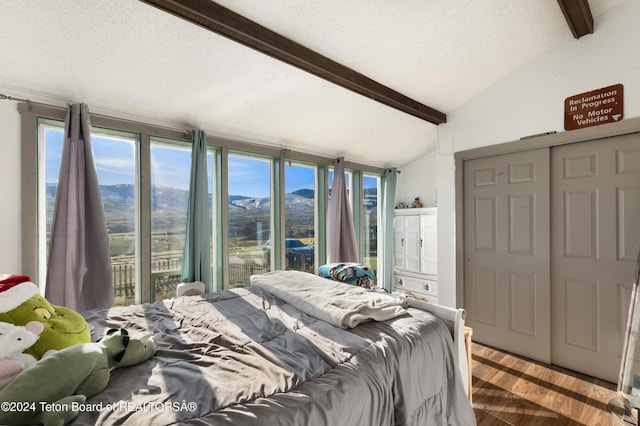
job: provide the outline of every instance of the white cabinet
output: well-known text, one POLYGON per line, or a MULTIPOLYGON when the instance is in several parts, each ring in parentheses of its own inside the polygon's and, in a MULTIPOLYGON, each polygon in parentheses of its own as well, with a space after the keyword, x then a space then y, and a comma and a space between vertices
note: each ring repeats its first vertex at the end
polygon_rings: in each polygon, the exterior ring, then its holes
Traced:
POLYGON ((420 216, 416 215, 396 215, 394 218, 394 256, 396 269, 419 272, 421 265, 421 250, 420 246, 422 245, 420 237, 420 216))
POLYGON ((394 217, 394 266, 397 271, 405 271, 433 275, 437 275, 437 217, 435 208, 427 208, 425 209, 414 209, 396 210, 394 217))
POLYGON ((437 303, 437 210, 433 208, 425 208, 421 209, 410 209, 396 210, 394 216, 394 290, 410 292, 431 302, 437 303))

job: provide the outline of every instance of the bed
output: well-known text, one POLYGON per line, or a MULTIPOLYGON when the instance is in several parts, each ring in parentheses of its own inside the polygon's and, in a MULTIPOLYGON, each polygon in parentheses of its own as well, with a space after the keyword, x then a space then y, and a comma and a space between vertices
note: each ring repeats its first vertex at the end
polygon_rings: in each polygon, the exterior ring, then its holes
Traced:
POLYGON ((121 327, 155 334, 157 352, 153 358, 136 366, 114 370, 107 388, 88 400, 85 408, 72 424, 231 425, 474 425, 475 419, 460 371, 465 357, 459 356, 455 341, 456 310, 451 310, 446 321, 428 311, 405 305, 406 301, 341 283, 337 298, 325 297, 329 311, 308 313, 317 308, 313 297, 286 294, 293 283, 305 288, 334 285, 326 279, 302 272, 279 271, 252 277, 252 286, 197 296, 185 296, 153 303, 88 311, 83 314, 91 326, 94 341, 108 329, 121 327), (352 289, 374 295, 368 309, 343 315, 331 311, 351 298, 352 289), (275 288, 272 283, 286 282, 285 288, 275 288))

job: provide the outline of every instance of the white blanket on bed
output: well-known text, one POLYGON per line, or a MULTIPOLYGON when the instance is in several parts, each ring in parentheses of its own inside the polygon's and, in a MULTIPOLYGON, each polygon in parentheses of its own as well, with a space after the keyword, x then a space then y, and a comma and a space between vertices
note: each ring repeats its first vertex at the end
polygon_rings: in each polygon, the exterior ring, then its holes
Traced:
POLYGON ((406 314, 406 301, 388 294, 330 280, 308 273, 296 271, 275 271, 260 275, 251 276, 251 285, 261 288, 310 315, 336 326, 343 328, 353 328, 363 321, 372 320, 382 321, 406 314))

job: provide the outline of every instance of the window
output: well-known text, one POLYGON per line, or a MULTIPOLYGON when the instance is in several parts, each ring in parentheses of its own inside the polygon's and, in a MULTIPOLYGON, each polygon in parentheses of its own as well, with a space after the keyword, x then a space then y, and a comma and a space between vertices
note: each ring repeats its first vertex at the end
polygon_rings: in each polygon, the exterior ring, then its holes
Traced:
MULTIPOLYGON (((356 224, 360 223, 360 241, 359 245, 360 261, 373 269, 377 277, 378 273, 378 228, 380 216, 379 211, 381 189, 381 179, 380 175, 362 174, 362 199, 360 203, 354 204, 353 197, 349 197, 349 199, 356 224)), ((352 171, 345 170, 345 184, 348 196, 354 194, 354 184, 360 182, 352 171)), ((329 185, 331 188, 333 180, 333 168, 329 172, 329 185)))
POLYGON ((62 149, 63 129, 54 123, 49 123, 40 125, 39 132, 39 141, 40 165, 38 179, 38 192, 43 195, 39 204, 38 239, 38 271, 41 278, 46 277, 46 273, 51 235, 51 231, 61 160, 62 149))
POLYGON ((363 264, 368 265, 375 273, 378 277, 378 228, 380 221, 379 206, 381 205, 379 197, 381 185, 381 180, 380 176, 366 175, 363 176, 363 209, 362 232, 362 260, 363 264))
MULTIPOLYGON (((210 204, 213 290, 249 285, 249 276, 275 269, 294 269, 313 273, 318 263, 325 261, 326 210, 333 176, 330 160, 310 155, 289 153, 286 163, 280 150, 209 137, 208 165, 210 204), (222 193, 229 194, 226 200, 220 199, 222 193)), ((101 116, 92 116, 92 146, 104 208, 111 255, 116 305, 126 305, 172 297, 181 278, 190 178, 191 148, 188 132, 101 116)), ((37 283, 45 283, 48 251, 61 157, 65 109, 40 105, 32 105, 21 111, 23 123, 23 156, 33 166, 23 168, 23 212, 37 211, 37 215, 23 215, 23 272, 33 277, 37 283)), ((377 243, 381 170, 366 167, 362 170, 351 167, 346 173, 347 190, 353 207, 362 260, 376 270, 379 265, 377 243)))
POLYGON ((178 145, 174 142, 163 140, 152 139, 150 148, 151 160, 151 279, 156 301, 175 296, 175 287, 181 282, 183 262, 189 194, 191 159, 191 149, 189 145, 178 145))
POLYGON ((230 288, 249 285, 250 275, 263 273, 270 270, 272 254, 272 237, 271 233, 272 213, 271 191, 272 185, 272 161, 266 159, 240 154, 228 154, 228 201, 227 205, 229 221, 228 230, 228 265, 229 271, 228 284, 230 288))
MULTIPOLYGON (((136 135, 112 132, 101 129, 95 129, 92 133, 92 146, 103 202, 111 255, 112 269, 115 291, 115 304, 120 305, 127 305, 135 302, 136 289, 138 236, 137 213, 136 201, 138 188, 136 184, 136 156, 138 140, 136 135)), ((40 280, 45 280, 55 200, 61 161, 64 122, 43 121, 40 126, 39 136, 41 163, 45 165, 39 171, 41 201, 39 214, 40 220, 38 268, 40 280)))
MULTIPOLYGON (((139 135, 93 127, 92 132, 92 146, 104 208, 111 255, 115 305, 129 305, 141 299, 140 291, 141 239, 141 223, 144 219, 140 209, 141 185, 137 154, 141 148, 139 135)), ((150 138, 150 149, 149 168, 151 177, 148 195, 150 223, 150 291, 152 300, 160 300, 174 296, 177 284, 181 281, 190 177, 191 151, 189 143, 163 138, 150 138)), ((51 120, 43 120, 40 125, 40 155, 44 166, 39 169, 40 194, 47 194, 40 199, 40 234, 38 269, 38 276, 42 281, 46 275, 48 251, 61 156, 64 123, 51 120)), ((209 175, 212 176, 212 154, 209 154, 209 175)))
POLYGON ((283 268, 309 272, 314 272, 316 259, 315 253, 316 227, 316 185, 317 167, 294 163, 290 165, 285 165, 285 264, 283 268))

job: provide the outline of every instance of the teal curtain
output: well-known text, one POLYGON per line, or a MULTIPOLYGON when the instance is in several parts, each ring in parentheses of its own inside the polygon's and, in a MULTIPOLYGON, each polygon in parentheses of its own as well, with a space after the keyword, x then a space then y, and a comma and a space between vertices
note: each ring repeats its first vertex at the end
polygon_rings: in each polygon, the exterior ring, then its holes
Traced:
POLYGON ((395 199, 396 190, 397 172, 397 168, 390 168, 385 171, 382 192, 382 215, 383 233, 382 258, 383 262, 382 267, 382 284, 387 291, 391 291, 393 286, 394 249, 393 245, 394 227, 393 221, 394 217, 395 199))
POLYGON ((206 134, 201 130, 193 129, 192 134, 192 156, 188 211, 182 277, 182 282, 202 281, 205 285, 205 289, 211 292, 211 251, 210 247, 211 229, 209 194, 208 187, 206 134))

